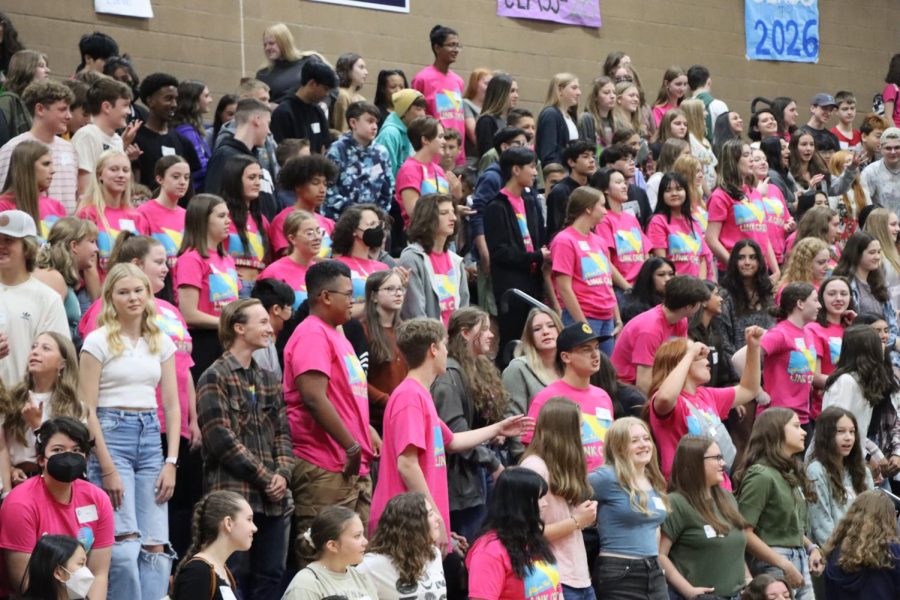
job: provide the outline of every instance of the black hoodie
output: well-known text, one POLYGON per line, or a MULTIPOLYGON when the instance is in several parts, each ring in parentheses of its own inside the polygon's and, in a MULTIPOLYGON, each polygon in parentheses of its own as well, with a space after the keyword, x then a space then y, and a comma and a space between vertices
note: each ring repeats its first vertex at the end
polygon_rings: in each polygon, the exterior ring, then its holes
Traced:
MULTIPOLYGON (((208 163, 205 182, 205 193, 220 195, 222 182, 222 175, 227 159, 233 156, 246 156, 258 161, 255 149, 249 148, 241 141, 233 137, 225 140, 217 145, 208 163)), ((274 195, 274 182, 272 176, 265 167, 262 167, 262 178, 259 197, 260 209, 263 215, 270 223, 280 211, 280 207, 277 202, 274 195)))

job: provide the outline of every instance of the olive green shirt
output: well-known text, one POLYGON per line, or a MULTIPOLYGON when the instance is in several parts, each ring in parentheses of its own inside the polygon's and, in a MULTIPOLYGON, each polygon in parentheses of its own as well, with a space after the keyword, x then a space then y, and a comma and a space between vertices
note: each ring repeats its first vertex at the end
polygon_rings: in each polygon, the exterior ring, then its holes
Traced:
POLYGON ((791 487, 778 470, 766 465, 757 464, 750 467, 743 477, 738 496, 740 512, 754 529, 754 533, 769 546, 795 548, 804 546, 803 539, 807 526, 807 504, 801 489, 797 487, 791 487))

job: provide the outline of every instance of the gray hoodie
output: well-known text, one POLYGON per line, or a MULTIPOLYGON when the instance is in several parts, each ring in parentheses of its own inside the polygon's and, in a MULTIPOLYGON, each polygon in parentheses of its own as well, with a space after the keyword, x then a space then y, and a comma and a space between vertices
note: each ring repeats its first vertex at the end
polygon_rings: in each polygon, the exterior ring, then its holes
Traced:
POLYGON ((421 245, 413 242, 402 251, 398 264, 411 270, 407 287, 407 291, 401 312, 401 316, 404 320, 417 317, 427 317, 441 320, 441 312, 440 295, 453 295, 455 309, 469 306, 469 293, 465 270, 462 265, 462 258, 453 252, 449 252, 452 267, 449 285, 443 283, 436 278, 431 262, 421 245))

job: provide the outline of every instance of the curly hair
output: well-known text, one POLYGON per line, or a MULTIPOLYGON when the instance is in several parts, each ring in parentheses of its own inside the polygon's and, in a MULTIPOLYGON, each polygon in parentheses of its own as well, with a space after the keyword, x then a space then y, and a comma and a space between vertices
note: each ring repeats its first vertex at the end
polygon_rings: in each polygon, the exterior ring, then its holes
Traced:
POLYGON ((178 84, 178 93, 176 109, 172 125, 173 127, 182 124, 186 124, 193 128, 200 136, 205 136, 205 130, 203 122, 203 113, 200 107, 200 99, 203 93, 207 88, 206 84, 201 81, 188 79, 183 81, 178 84))
POLYGON ((335 225, 331 235, 332 239, 332 250, 335 256, 349 256, 353 248, 354 242, 354 233, 359 226, 364 211, 371 211, 375 213, 381 222, 386 222, 386 214, 381 208, 374 204, 367 203, 354 205, 344 210, 335 225))
POLYGON ((823 251, 828 250, 828 244, 818 237, 806 237, 798 241, 789 254, 778 284, 779 288, 793 282, 813 282, 812 269, 815 257, 823 251))
POLYGON ((379 553, 389 557, 398 574, 398 585, 413 586, 422 578, 428 563, 436 557, 437 550, 432 538, 428 515, 429 505, 425 495, 419 492, 406 492, 392 498, 386 505, 368 547, 367 552, 379 553))
POLYGON ((798 242, 809 237, 815 237, 829 243, 828 236, 831 220, 838 215, 837 211, 825 205, 811 207, 799 221, 795 238, 798 242))
POLYGON ((834 530, 824 549, 826 556, 838 549, 840 555, 836 563, 846 572, 855 572, 865 569, 894 569, 896 560, 892 554, 890 546, 899 542, 894 507, 890 498, 879 490, 868 490, 859 495, 834 530))
POLYGON ((486 355, 473 355, 462 332, 470 332, 481 323, 482 331, 489 327, 489 315, 475 305, 454 311, 448 325, 448 355, 460 363, 466 386, 474 401, 476 413, 491 423, 502 420, 509 401, 509 394, 504 387, 499 373, 491 360, 486 355))

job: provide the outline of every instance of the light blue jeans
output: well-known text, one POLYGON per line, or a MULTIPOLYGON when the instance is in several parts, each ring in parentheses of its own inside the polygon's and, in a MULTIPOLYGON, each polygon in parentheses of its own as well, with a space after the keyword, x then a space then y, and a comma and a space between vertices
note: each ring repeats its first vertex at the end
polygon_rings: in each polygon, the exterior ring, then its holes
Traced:
MULTIPOLYGON (((591 328, 596 334, 610 336, 615 328, 615 320, 612 318, 604 320, 587 318, 587 321, 591 328)), ((610 358, 614 347, 615 339, 611 337, 599 343, 601 352, 610 358)), ((562 314, 562 321, 564 326, 567 327, 575 323, 573 318, 567 309, 563 309, 562 314)))
MULTIPOLYGON (((124 486, 123 503, 114 513, 115 543, 112 549, 108 593, 110 598, 159 600, 167 594, 172 562, 175 557, 169 542, 167 503, 156 504, 155 484, 164 463, 160 443, 160 428, 156 409, 140 412, 98 408, 97 414, 106 445, 124 486), (143 546, 164 545, 164 552, 147 552, 143 546), (134 534, 138 536, 120 539, 134 534)), ((92 455, 88 467, 88 475, 91 482, 102 487, 101 469, 98 460, 92 455)))
MULTIPOLYGON (((815 600, 812 584, 808 558, 804 548, 800 547, 794 548, 772 546, 771 549, 781 556, 788 559, 791 563, 800 573, 803 576, 804 582, 803 586, 794 590, 794 600, 815 600)), ((784 578, 784 574, 783 570, 773 566, 766 562, 753 558, 749 566, 751 573, 754 577, 762 573, 766 573, 777 577, 784 578)))

